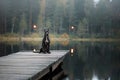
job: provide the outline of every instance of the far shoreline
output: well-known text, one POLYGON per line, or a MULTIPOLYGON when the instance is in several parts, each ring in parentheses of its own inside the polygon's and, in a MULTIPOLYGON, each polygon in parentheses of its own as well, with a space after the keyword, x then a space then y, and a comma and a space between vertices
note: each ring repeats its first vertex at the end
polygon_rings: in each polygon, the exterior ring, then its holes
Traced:
MULTIPOLYGON (((57 38, 53 37, 55 38, 50 38, 51 41, 76 41, 89 42, 120 42, 120 41, 119 37, 118 39, 110 38, 57 38)), ((36 37, 0 37, 0 42, 7 42, 11 41, 9 42, 14 41, 12 42, 17 41, 42 41, 42 38, 36 37)))

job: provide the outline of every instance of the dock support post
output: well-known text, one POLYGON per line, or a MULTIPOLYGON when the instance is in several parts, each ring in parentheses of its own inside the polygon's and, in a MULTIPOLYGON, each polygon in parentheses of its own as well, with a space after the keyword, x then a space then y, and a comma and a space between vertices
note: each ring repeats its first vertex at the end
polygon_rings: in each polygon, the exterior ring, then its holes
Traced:
POLYGON ((50 66, 49 71, 49 80, 52 80, 52 66, 50 66))

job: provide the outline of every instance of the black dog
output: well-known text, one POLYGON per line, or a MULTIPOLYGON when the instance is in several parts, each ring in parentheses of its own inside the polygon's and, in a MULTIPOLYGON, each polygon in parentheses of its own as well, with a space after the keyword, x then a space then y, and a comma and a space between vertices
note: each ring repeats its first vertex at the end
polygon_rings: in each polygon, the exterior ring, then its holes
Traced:
POLYGON ((50 45, 49 32, 49 28, 48 30, 44 30, 44 36, 42 42, 42 46, 40 50, 40 54, 41 52, 46 53, 50 53, 50 45))

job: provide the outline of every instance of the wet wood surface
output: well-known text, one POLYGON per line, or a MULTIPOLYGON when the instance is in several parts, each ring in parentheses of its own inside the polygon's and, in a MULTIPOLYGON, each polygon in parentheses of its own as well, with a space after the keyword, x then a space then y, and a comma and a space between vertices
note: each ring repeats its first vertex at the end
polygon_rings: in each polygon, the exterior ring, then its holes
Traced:
POLYGON ((10 55, 6 56, 0 57, 0 80, 26 80, 30 79, 34 80, 38 78, 38 77, 42 77, 45 74, 49 72, 49 67, 52 66, 53 66, 53 69, 57 67, 57 65, 61 62, 63 58, 67 53, 69 51, 65 50, 51 50, 51 54, 47 54, 39 53, 41 54, 37 53, 33 53, 32 51, 26 51, 14 53, 10 55))

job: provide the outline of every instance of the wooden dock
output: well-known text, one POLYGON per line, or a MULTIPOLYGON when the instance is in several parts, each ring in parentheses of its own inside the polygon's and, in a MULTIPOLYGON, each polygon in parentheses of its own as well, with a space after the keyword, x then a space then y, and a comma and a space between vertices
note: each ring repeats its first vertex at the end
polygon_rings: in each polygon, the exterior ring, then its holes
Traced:
POLYGON ((49 73, 49 74, 57 68, 63 60, 65 55, 68 53, 68 50, 51 50, 51 54, 46 54, 40 53, 42 54, 36 53, 31 52, 33 51, 26 51, 14 53, 10 55, 2 57, 0 57, 0 80, 41 80, 45 75, 49 73))

